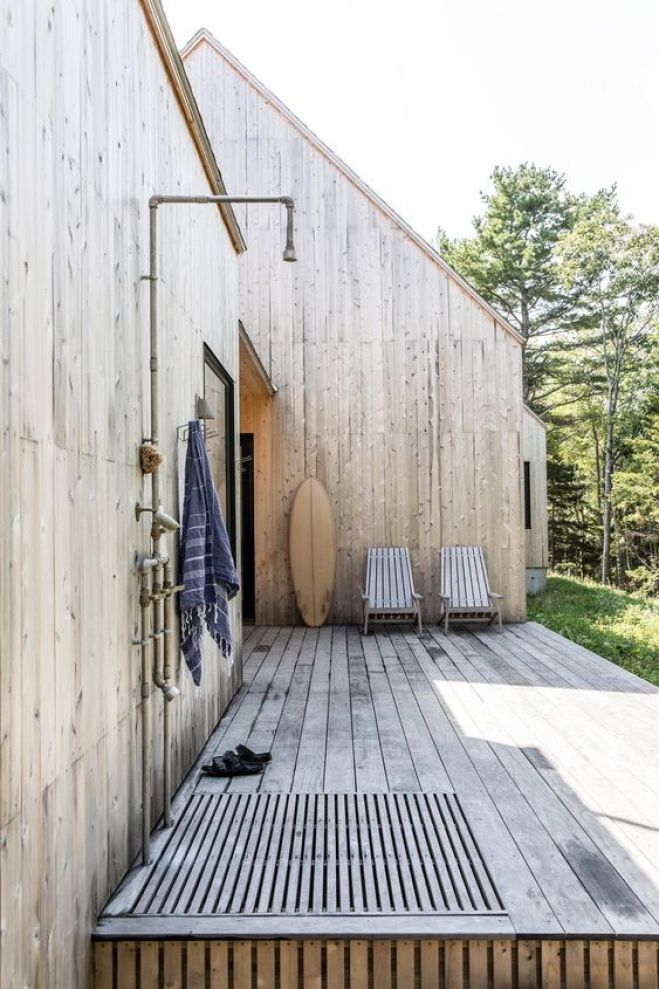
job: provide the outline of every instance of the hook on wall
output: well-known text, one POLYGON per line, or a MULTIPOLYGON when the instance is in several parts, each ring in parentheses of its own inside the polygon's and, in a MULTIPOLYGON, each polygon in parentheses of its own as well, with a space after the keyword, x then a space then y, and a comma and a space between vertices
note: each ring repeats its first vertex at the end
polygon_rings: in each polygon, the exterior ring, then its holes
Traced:
MULTIPOLYGON (((206 440, 219 435, 219 431, 207 432, 206 421, 215 419, 215 415, 207 399, 203 396, 197 395, 195 404, 196 406, 196 418, 203 424, 203 433, 206 440)), ((187 439, 188 422, 177 427, 177 440, 185 442, 187 439)))

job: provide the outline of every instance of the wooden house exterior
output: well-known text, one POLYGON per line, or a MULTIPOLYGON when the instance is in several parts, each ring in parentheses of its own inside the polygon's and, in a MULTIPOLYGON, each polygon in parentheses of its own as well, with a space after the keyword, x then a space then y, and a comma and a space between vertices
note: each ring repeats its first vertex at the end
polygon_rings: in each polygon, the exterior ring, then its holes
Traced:
MULTIPOLYGON (((320 477, 331 495, 339 538, 336 591, 330 623, 359 621, 365 548, 396 544, 409 547, 427 622, 439 616, 439 547, 457 542, 484 546, 492 587, 504 594, 504 620, 525 617, 525 544, 523 528, 523 422, 520 337, 383 202, 206 33, 197 36, 182 62, 158 0, 117 0, 110 2, 0 0, 0 206, 2 295, 0 558, 0 985, 77 989, 93 982, 90 938, 99 912, 140 850, 140 733, 146 688, 155 716, 150 740, 152 825, 163 811, 163 699, 140 675, 137 561, 149 551, 149 516, 136 521, 135 504, 148 505, 150 488, 140 466, 139 447, 149 435, 149 198, 155 194, 294 195, 297 205, 298 267, 280 264, 282 218, 276 210, 164 204, 159 213, 159 263, 163 508, 181 517, 181 429, 196 413, 196 396, 206 396, 217 415, 208 425, 208 444, 243 580, 240 531, 242 474, 251 462, 253 620, 272 627, 252 632, 253 689, 275 707, 313 681, 317 706, 328 705, 315 680, 328 674, 331 651, 305 654, 302 628, 281 632, 297 644, 288 656, 275 626, 297 623, 287 560, 288 513, 296 486, 308 475, 320 477), (290 675, 285 691, 256 675, 259 656, 269 677, 290 675)), ((98 987, 225 985, 267 984, 276 958, 278 986, 298 984, 297 970, 321 965, 321 941, 179 940, 98 943, 98 987)), ((231 605, 236 647, 231 668, 206 649, 201 687, 195 689, 179 657, 172 679, 181 694, 170 707, 173 784, 181 783, 243 682, 241 597, 231 605)), ((449 964, 457 973, 466 951, 491 970, 496 946, 486 938, 477 950, 441 940, 400 942, 393 935, 379 943, 322 941, 323 974, 354 964, 353 989, 367 967, 398 972, 399 989, 409 973, 449 964)), ((340 645, 334 669, 362 700, 362 680, 347 676, 349 657, 340 645)), ((236 723, 247 736, 251 699, 236 723)))
MULTIPOLYGON (((140 848, 140 685, 138 584, 134 561, 149 548, 149 517, 135 521, 135 502, 148 503, 148 485, 139 467, 138 450, 149 429, 148 265, 149 197, 155 193, 223 193, 223 183, 166 22, 156 0, 90 4, 75 0, 50 5, 36 0, 2 0, 0 7, 0 266, 2 277, 0 396, 2 416, 0 507, 0 782, 0 984, 8 989, 43 986, 73 989, 89 984, 92 928, 100 908, 140 848)), ((162 396, 165 509, 177 516, 177 427, 194 416, 195 396, 205 390, 204 345, 237 383, 233 400, 238 405, 238 255, 245 243, 230 209, 179 207, 160 210, 162 396)), ((172 706, 173 780, 180 781, 241 681, 239 639, 233 671, 209 656, 199 690, 179 667, 174 678, 182 694, 172 706)), ((153 824, 162 810, 162 698, 153 693, 153 824)))
POLYGON ((296 200, 296 235, 299 259, 292 278, 276 264, 278 246, 271 237, 272 215, 251 211, 245 227, 251 248, 240 262, 240 316, 278 393, 243 410, 254 436, 256 622, 293 623, 296 614, 287 556, 287 521, 293 493, 305 476, 316 476, 325 484, 333 504, 338 538, 337 580, 330 622, 359 622, 365 551, 368 546, 406 546, 410 551, 426 620, 436 620, 440 613, 439 550, 444 543, 483 546, 493 589, 504 593, 503 620, 525 618, 525 549, 522 513, 522 431, 521 338, 431 248, 209 33, 201 30, 183 51, 185 65, 228 187, 249 192, 289 189, 296 200))

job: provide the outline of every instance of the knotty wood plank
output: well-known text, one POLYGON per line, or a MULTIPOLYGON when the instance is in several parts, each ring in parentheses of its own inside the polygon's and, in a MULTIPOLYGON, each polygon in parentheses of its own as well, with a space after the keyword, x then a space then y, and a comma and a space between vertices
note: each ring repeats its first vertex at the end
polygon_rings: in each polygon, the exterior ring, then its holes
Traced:
POLYGON ((657 941, 639 941, 637 945, 638 957, 638 989, 658 989, 659 985, 659 963, 657 941))
POLYGON ((232 989, 252 989, 252 978, 253 966, 252 962, 253 946, 253 942, 244 940, 239 940, 234 943, 233 948, 233 984, 232 989))
POLYGON ((255 971, 257 989, 268 989, 275 985, 275 942, 266 940, 264 941, 258 941, 256 945, 256 973, 255 971))
MULTIPOLYGON (((415 982, 415 946, 413 941, 402 939, 396 941, 395 949, 396 955, 396 972, 397 986, 414 986, 415 982)), ((362 986, 366 989, 367 983, 365 980, 362 986)), ((456 983, 459 989, 460 984, 456 983)), ((359 989, 362 989, 361 984, 359 989)))
POLYGON ((566 981, 568 985, 574 985, 578 986, 583 985, 585 977, 585 945, 583 941, 579 940, 569 940, 565 942, 565 965, 566 981))
POLYGON ((186 945, 186 976, 187 980, 185 989, 206 989, 206 941, 188 941, 186 945))
POLYGON ((210 941, 210 963, 209 967, 210 981, 209 989, 224 989, 228 986, 229 974, 229 942, 225 941, 210 941))
POLYGON ((439 941, 421 940, 420 945, 420 989, 437 989, 440 983, 440 970, 439 947, 439 941))
POLYGON ((321 952, 321 942, 317 940, 304 940, 303 945, 303 984, 310 989, 321 989, 322 977, 321 952))
POLYGON ((613 959, 614 965, 613 980, 616 989, 632 989, 634 980, 633 975, 633 943, 630 941, 615 941, 613 947, 613 959))
MULTIPOLYGON (((550 940, 544 940, 540 943, 541 959, 541 969, 542 989, 561 989, 561 953, 562 947, 560 941, 550 940)), ((602 989, 598 986, 592 986, 592 989, 602 989)), ((591 971, 591 986, 592 984, 592 969, 591 971)))
POLYGON ((493 940, 493 985, 500 989, 512 989, 513 984, 513 955, 512 944, 510 941, 498 940, 493 940))
POLYGON ((369 985, 368 947, 368 942, 359 940, 350 940, 349 945, 350 985, 351 989, 368 989, 369 985))
POLYGON ((279 945, 279 961, 280 985, 281 989, 298 989, 299 952, 299 942, 292 940, 282 940, 279 945))
POLYGON ((117 979, 118 984, 124 989, 135 989, 137 982, 137 961, 136 942, 124 941, 117 944, 117 957, 116 961, 117 979))
POLYGON ((159 945, 157 941, 141 941, 139 947, 140 989, 159 989, 159 972, 160 968, 159 959, 159 945))
POLYGON ((114 969, 113 960, 113 956, 114 946, 113 942, 103 942, 97 941, 94 946, 94 961, 95 983, 96 989, 113 989, 113 973, 114 969))
POLYGON ((461 940, 449 940, 445 942, 444 957, 444 977, 446 986, 455 987, 455 989, 461 989, 464 985, 464 942, 461 940))
POLYGON ((326 949, 327 955, 327 989, 344 989, 345 981, 344 975, 345 971, 345 942, 341 940, 328 940, 326 949))
POLYGON ((375 939, 372 944, 373 960, 373 987, 378 986, 378 989, 391 989, 392 977, 392 944, 391 940, 387 940, 375 939))
MULTIPOLYGON (((522 939, 517 942, 517 971, 518 985, 519 989, 536 989, 538 983, 537 974, 539 947, 538 943, 531 940, 522 939)), ((580 983, 573 983, 576 985, 580 983)))
POLYGON ((183 952, 184 942, 176 941, 165 941, 163 951, 163 985, 164 989, 180 989, 183 978, 183 952))
POLYGON ((475 939, 467 941, 468 954, 469 976, 469 989, 488 989, 488 942, 481 940, 475 939))
POLYGON ((610 953, 611 943, 608 941, 591 941, 589 944, 589 963, 590 983, 591 989, 609 989, 611 982, 611 974, 610 953))

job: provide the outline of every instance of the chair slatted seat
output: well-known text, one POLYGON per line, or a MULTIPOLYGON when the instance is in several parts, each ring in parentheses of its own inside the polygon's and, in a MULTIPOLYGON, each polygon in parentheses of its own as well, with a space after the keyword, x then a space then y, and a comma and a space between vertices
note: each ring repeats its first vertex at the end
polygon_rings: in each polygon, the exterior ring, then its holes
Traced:
POLYGON ((446 632, 451 621, 485 622, 489 624, 496 618, 501 629, 502 625, 500 603, 503 595, 491 592, 482 548, 478 546, 448 546, 441 548, 441 597, 443 610, 439 620, 444 622, 446 632))
POLYGON ((367 549, 363 599, 364 607, 364 634, 368 634, 370 622, 389 623, 416 622, 419 633, 423 632, 420 603, 422 596, 415 591, 412 574, 409 551, 403 547, 382 547, 367 549))

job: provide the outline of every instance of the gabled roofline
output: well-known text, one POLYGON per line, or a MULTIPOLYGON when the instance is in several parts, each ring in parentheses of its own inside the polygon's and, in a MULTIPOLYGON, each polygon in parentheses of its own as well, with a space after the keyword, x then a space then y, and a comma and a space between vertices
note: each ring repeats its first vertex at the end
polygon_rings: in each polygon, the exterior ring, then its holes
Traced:
POLYGON ((281 101, 205 28, 200 28, 181 50, 181 59, 187 59, 201 43, 205 42, 257 91, 263 99, 287 119, 292 126, 327 159, 384 214, 396 225, 447 275, 455 282, 503 328, 520 344, 524 344, 524 338, 494 307, 483 299, 476 290, 443 259, 439 253, 382 199, 339 157, 281 101))
MULTIPOLYGON (((147 22, 155 41, 205 172, 214 195, 228 195, 215 155, 188 78, 160 0, 140 0, 147 22)), ((219 209, 236 252, 240 254, 246 250, 247 246, 235 214, 230 204, 220 204, 219 209)), ((170 190, 155 190, 166 192, 170 190)))
POLYGON ((547 428, 547 424, 529 405, 525 404, 523 406, 523 412, 531 417, 539 423, 545 431, 547 428))

